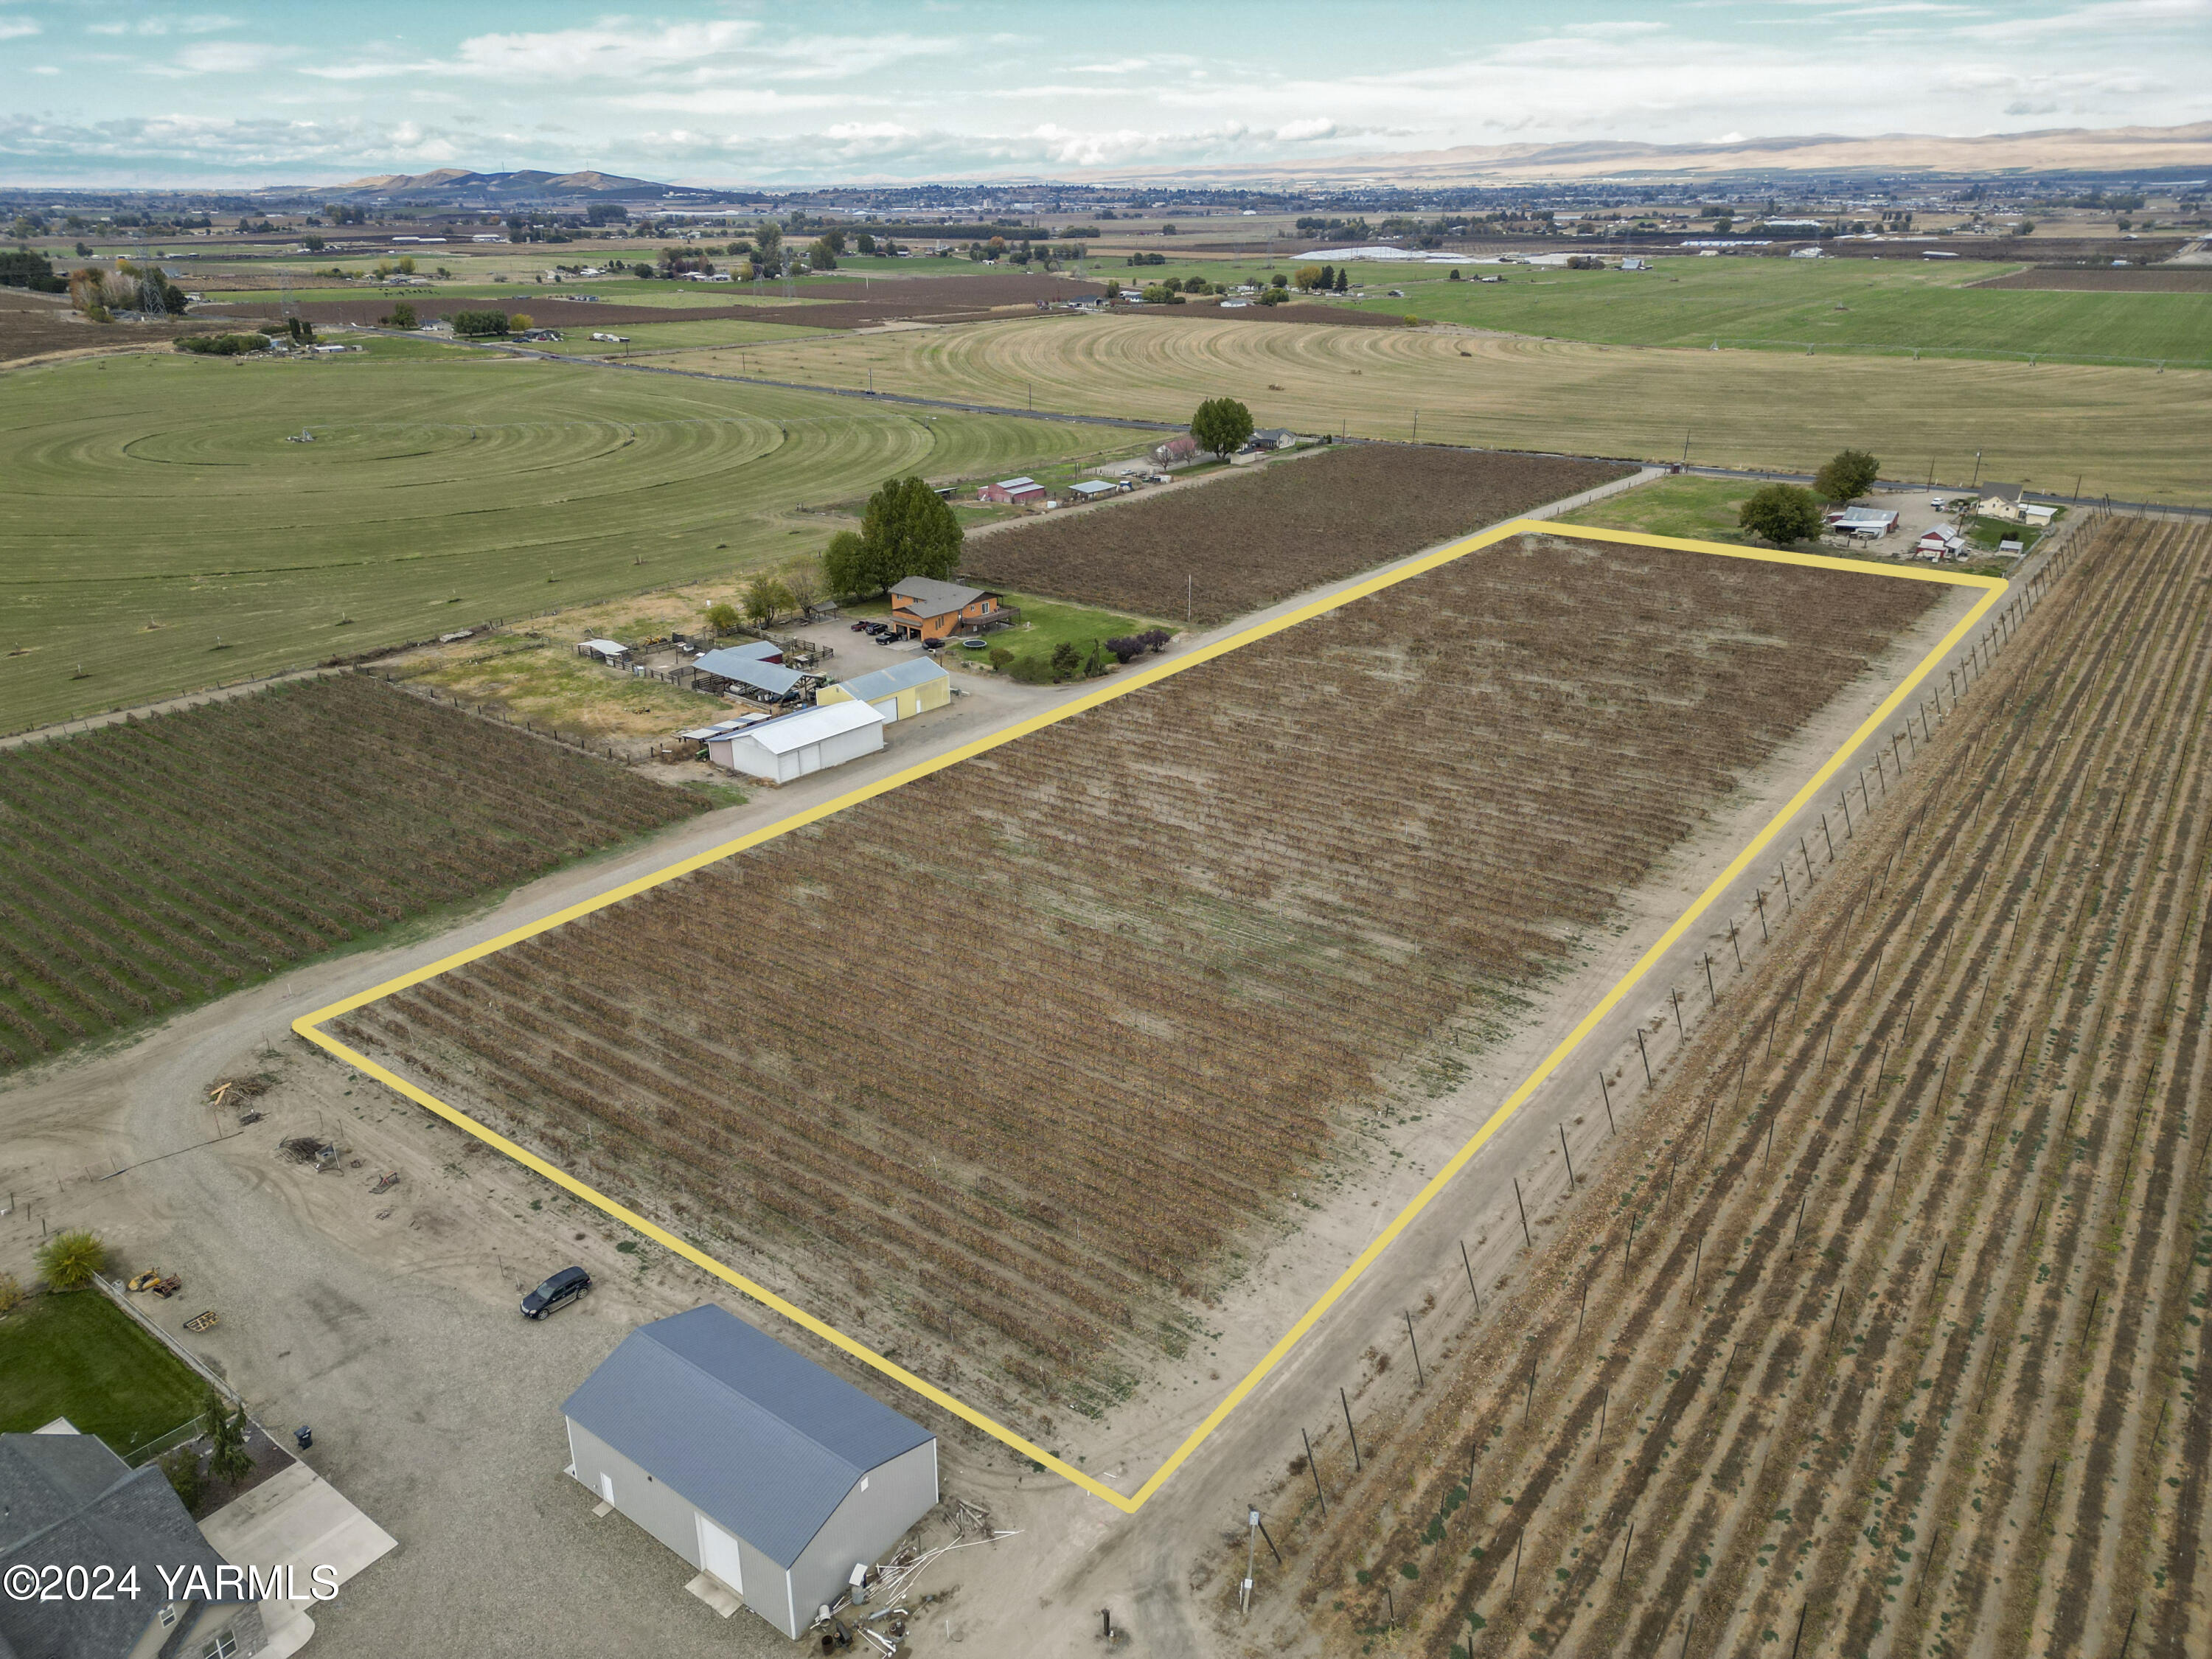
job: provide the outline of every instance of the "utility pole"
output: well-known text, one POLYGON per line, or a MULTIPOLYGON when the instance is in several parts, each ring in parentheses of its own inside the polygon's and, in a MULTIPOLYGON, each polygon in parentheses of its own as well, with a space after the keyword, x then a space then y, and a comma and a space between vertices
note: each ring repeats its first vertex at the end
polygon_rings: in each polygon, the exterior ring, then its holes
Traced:
POLYGON ((1242 1584, 1241 1604, 1243 1613, 1248 1617, 1255 1579, 1256 1543, 1261 1514, 1256 1509, 1248 1509, 1248 1570, 1242 1584))

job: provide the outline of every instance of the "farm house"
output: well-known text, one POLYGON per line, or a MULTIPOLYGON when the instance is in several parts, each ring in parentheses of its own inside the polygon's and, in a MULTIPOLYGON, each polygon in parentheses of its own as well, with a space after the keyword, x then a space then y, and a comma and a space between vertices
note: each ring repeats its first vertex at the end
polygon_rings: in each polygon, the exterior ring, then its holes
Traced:
POLYGON ((912 575, 893 585, 890 590, 891 610, 890 623, 900 634, 925 640, 945 638, 966 628, 979 630, 1018 621, 1019 611, 1004 605, 998 592, 912 575))
POLYGON ((872 706, 888 723, 948 705, 951 696, 951 675, 939 663, 921 658, 859 676, 853 680, 823 687, 817 695, 817 707, 828 707, 844 701, 858 701, 872 706))
POLYGON ((795 1638, 843 1593, 856 1566, 874 1564, 939 1500, 936 1438, 924 1429, 719 1306, 708 1304, 635 1329, 563 1403, 573 1477, 689 1563, 722 1584, 787 1637, 795 1638))
POLYGON ((707 739, 709 759, 716 765, 767 782, 783 783, 883 749, 884 717, 866 702, 848 700, 799 710, 707 739))

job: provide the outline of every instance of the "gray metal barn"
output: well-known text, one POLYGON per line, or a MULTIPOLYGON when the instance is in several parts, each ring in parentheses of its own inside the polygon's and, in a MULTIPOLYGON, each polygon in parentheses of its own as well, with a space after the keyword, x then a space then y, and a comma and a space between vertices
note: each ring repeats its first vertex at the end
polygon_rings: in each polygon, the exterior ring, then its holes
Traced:
POLYGON ((876 1563, 939 1499, 936 1440, 928 1431, 717 1305, 706 1305, 635 1329, 563 1404, 572 1461, 568 1472, 686 1561, 718 1579, 786 1636, 795 1638, 844 1589, 855 1565, 876 1563))

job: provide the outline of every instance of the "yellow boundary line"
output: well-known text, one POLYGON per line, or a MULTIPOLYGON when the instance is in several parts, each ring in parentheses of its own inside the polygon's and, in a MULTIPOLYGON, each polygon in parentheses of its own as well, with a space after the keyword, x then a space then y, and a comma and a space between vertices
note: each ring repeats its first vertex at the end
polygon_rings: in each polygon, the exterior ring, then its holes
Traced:
POLYGON ((878 1371, 1125 1512, 1134 1514, 1285 1357, 1911 694, 2010 586, 2003 579, 1930 570, 1893 570, 1823 556, 1772 551, 1541 520, 1511 520, 1188 653, 1156 665, 1009 727, 297 1018, 295 1032, 878 1371), (1422 1188, 1132 1495, 1123 1495, 320 1030, 323 1023, 1525 532, 1987 590, 1984 595, 1542 1060, 1422 1188))

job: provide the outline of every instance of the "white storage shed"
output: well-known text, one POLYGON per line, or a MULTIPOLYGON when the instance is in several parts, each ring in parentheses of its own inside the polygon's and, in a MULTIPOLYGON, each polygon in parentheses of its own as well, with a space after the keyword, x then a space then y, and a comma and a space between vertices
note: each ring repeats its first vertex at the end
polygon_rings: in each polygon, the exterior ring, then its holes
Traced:
POLYGON ((708 756, 714 764, 764 781, 783 783, 884 749, 884 718, 866 702, 846 701, 806 708, 708 739, 708 756))
POLYGON ((908 1529, 939 1501, 936 1440, 927 1431, 719 1306, 708 1304, 635 1329, 564 1403, 571 1475, 694 1567, 718 1580, 786 1636, 796 1638, 843 1591, 855 1566, 880 1562, 908 1529))

